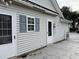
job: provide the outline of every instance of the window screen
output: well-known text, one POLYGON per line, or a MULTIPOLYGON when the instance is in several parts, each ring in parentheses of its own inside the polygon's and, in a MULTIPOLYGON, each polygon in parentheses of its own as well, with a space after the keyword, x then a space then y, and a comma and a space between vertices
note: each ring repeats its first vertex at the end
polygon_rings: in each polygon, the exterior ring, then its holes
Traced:
POLYGON ((52 36, 52 22, 48 22, 48 36, 52 36))
POLYGON ((34 18, 28 17, 28 31, 34 31, 34 27, 35 21, 34 23, 34 18))
POLYGON ((12 16, 8 15, 0 14, 0 44, 5 44, 13 42, 12 41, 12 16))

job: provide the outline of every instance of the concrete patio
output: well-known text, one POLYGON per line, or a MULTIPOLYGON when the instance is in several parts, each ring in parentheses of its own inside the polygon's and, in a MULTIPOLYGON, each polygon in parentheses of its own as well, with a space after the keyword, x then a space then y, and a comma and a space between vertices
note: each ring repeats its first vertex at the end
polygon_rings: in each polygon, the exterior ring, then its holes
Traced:
POLYGON ((56 44, 51 44, 49 45, 45 48, 35 52, 29 54, 27 57, 23 58, 16 58, 19 59, 79 59, 79 34, 75 33, 71 33, 70 36, 70 38, 69 39, 56 44))

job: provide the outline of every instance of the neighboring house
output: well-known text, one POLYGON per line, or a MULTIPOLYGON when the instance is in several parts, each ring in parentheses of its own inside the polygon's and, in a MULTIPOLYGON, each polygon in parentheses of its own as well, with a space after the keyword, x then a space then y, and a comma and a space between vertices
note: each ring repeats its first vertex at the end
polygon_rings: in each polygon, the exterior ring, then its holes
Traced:
POLYGON ((77 22, 75 28, 76 28, 76 32, 79 33, 79 24, 77 22))
POLYGON ((10 1, 12 0, 6 0, 7 1, 6 3, 4 2, 5 0, 2 0, 0 2, 0 59, 6 59, 11 57, 20 55, 31 51, 37 49, 48 45, 49 44, 65 39, 65 36, 68 31, 69 33, 69 27, 68 23, 71 23, 67 21, 64 21, 64 18, 62 14, 56 1, 57 0, 13 0, 13 2, 10 1))

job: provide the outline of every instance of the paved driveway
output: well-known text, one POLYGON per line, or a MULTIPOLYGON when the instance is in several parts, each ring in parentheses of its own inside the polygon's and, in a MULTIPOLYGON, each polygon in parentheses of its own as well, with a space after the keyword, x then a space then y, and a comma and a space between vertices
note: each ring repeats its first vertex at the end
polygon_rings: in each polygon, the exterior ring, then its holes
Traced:
POLYGON ((70 40, 72 41, 79 42, 79 33, 70 33, 70 40))
MULTIPOLYGON (((48 45, 46 48, 40 50, 29 54, 26 58, 21 58, 24 59, 79 59, 79 41, 78 43, 79 39, 78 41, 79 37, 78 39, 79 35, 79 34, 73 33, 70 34, 70 39, 65 41, 60 42, 60 43, 48 45)), ((18 59, 20 59, 19 57, 18 59)))

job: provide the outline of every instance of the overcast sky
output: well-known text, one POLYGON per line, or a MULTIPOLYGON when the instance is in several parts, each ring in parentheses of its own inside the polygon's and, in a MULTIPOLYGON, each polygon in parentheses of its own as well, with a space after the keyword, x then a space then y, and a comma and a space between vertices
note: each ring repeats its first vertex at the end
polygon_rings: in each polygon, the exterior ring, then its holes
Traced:
POLYGON ((79 11, 79 0, 57 0, 58 3, 61 9, 62 6, 69 6, 74 12, 75 10, 79 11))

